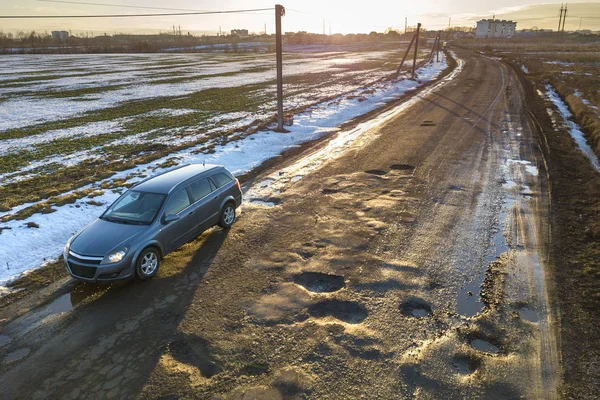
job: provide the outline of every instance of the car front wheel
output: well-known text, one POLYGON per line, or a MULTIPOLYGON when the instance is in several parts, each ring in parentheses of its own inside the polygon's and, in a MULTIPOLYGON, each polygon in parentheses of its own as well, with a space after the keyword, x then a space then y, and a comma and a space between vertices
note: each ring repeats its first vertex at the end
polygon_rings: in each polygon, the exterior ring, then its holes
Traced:
POLYGON ((160 264, 160 255, 158 251, 154 248, 147 248, 141 252, 137 260, 136 265, 136 275, 138 279, 143 280, 147 280, 153 277, 157 272, 159 268, 160 264))
POLYGON ((219 226, 226 229, 231 227, 232 226, 234 222, 236 217, 236 213, 234 205, 231 203, 227 203, 223 208, 221 214, 220 220, 219 222, 219 226))

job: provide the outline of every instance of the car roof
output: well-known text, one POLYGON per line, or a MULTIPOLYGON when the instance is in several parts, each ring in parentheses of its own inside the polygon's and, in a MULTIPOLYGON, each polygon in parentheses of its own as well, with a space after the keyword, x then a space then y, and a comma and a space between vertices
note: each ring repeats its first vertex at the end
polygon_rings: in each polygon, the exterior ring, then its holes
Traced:
POLYGON ((132 188, 132 190, 154 193, 167 194, 180 184, 190 179, 212 170, 216 170, 224 167, 217 165, 187 164, 153 177, 147 179, 139 183, 132 188))

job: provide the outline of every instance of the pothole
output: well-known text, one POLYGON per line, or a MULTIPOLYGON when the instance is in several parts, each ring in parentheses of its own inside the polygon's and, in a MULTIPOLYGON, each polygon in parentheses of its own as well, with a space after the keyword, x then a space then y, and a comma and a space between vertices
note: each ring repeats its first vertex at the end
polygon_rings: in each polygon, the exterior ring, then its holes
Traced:
POLYGON ((270 370, 269 365, 265 363, 252 363, 246 365, 240 370, 240 374, 242 375, 249 376, 256 376, 265 374, 269 372, 270 370))
POLYGON ((539 321, 539 318, 537 312, 527 307, 522 307, 518 312, 520 317, 525 320, 530 322, 534 322, 534 323, 539 321))
POLYGON ((368 316, 368 312, 361 304, 350 301, 344 301, 333 299, 335 300, 326 300, 313 305, 308 310, 310 315, 314 317, 321 318, 330 316, 344 322, 351 324, 359 324, 368 316))
POLYGON ((209 378, 219 373, 221 370, 217 362, 212 356, 209 351, 207 341, 197 336, 189 335, 184 339, 170 343, 169 350, 174 359, 182 363, 195 366, 201 372, 202 376, 209 378))
POLYGON ((294 282, 312 292, 319 293, 325 293, 338 291, 345 286, 344 278, 342 276, 332 275, 316 272, 304 272, 294 277, 294 282))
POLYGON ((393 164, 389 167, 393 170, 414 170, 415 168, 414 166, 406 164, 393 164))
POLYGON ((381 176, 386 174, 387 172, 383 170, 377 169, 373 169, 371 170, 366 170, 365 173, 375 175, 381 176))
POLYGON ((418 298, 412 298, 403 302, 400 306, 400 310, 402 314, 410 317, 419 318, 424 318, 432 314, 432 310, 430 305, 422 299, 418 298))
POLYGON ((479 368, 481 364, 481 360, 472 356, 462 354, 458 354, 453 357, 452 362, 453 367, 459 374, 464 375, 469 375, 475 372, 479 368))
POLYGON ((493 354, 495 355, 500 353, 500 348, 486 340, 480 339, 474 339, 470 341, 470 345, 477 350, 486 353, 493 354))

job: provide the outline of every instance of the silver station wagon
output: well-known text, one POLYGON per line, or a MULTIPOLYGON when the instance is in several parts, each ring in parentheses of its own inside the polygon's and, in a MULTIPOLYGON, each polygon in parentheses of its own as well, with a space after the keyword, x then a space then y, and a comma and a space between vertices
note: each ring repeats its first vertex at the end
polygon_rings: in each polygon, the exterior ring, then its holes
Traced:
POLYGON ((222 166, 195 164, 188 164, 138 183, 123 194, 96 220, 68 241, 64 250, 64 259, 67 271, 75 278, 90 282, 106 282, 136 277, 142 280, 150 279, 157 273, 162 258, 215 224, 227 229, 234 223, 237 209, 243 200, 239 181, 222 166))

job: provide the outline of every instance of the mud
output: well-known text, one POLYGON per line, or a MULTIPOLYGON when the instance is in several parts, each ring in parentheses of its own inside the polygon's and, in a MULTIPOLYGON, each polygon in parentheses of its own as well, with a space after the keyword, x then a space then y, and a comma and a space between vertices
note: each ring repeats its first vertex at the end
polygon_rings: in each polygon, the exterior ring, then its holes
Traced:
POLYGON ((523 199, 513 190, 510 204, 505 193, 526 183, 533 193, 541 193, 539 182, 502 176, 506 149, 520 149, 527 157, 536 158, 526 120, 512 122, 521 129, 522 143, 502 131, 508 103, 520 107, 518 92, 508 99, 506 88, 513 80, 499 62, 467 53, 454 79, 420 93, 413 103, 390 111, 362 127, 340 132, 327 146, 320 143, 266 171, 249 184, 247 198, 265 201, 276 196, 282 203, 270 207, 245 204, 239 219, 229 231, 214 228, 165 259, 157 277, 149 282, 112 287, 92 299, 48 318, 36 311, 5 325, 12 342, 0 348, 1 359, 22 348, 31 348, 30 353, 0 369, 0 382, 7 397, 76 397, 82 393, 107 398, 337 399, 376 398, 535 398, 545 397, 545 376, 540 372, 540 339, 546 331, 516 317, 519 305, 539 310, 541 322, 545 312, 534 296, 520 299, 518 293, 538 293, 539 288, 525 271, 535 271, 539 237, 531 223, 536 218, 528 202, 544 196, 523 199), (458 298, 469 282, 477 282, 472 296, 479 310, 471 315, 461 315, 458 298), (458 91, 472 79, 480 80, 480 90, 465 95, 458 91), (26 384, 33 376, 39 382, 34 389, 26 384), (510 178, 516 186, 502 186, 510 178), (426 121, 438 126, 419 126, 426 121), (69 381, 74 369, 79 376, 69 381))

